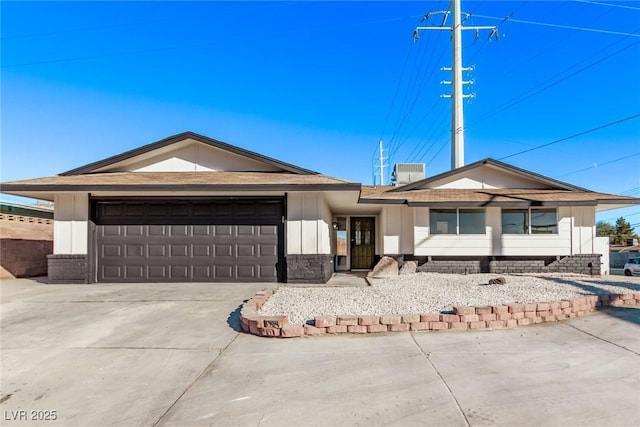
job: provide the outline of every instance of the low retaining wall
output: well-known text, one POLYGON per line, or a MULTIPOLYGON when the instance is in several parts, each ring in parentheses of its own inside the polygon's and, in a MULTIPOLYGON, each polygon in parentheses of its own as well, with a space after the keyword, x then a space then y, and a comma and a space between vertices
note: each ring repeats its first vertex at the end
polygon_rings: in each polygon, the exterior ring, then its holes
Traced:
POLYGON ((344 333, 366 334, 371 333, 417 331, 501 329, 562 320, 582 316, 598 308, 610 306, 614 307, 640 305, 640 293, 607 295, 596 295, 562 301, 475 307, 458 306, 452 313, 418 314, 370 316, 327 316, 315 317, 313 325, 290 325, 287 316, 261 316, 258 312, 266 300, 272 295, 272 291, 260 291, 242 306, 240 315, 242 331, 258 336, 287 338, 308 335, 318 335, 344 333))
POLYGON ((53 252, 53 220, 12 214, 0 213, 0 278, 33 277, 47 275, 47 255, 53 252))

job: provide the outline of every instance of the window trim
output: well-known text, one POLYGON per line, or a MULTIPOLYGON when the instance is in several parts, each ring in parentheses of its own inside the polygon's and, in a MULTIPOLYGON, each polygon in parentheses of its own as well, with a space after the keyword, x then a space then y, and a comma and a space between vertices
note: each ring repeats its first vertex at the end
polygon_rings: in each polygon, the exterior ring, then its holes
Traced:
POLYGON ((487 236, 487 227, 486 208, 477 208, 429 208, 429 235, 454 236, 487 236), (431 220, 431 215, 433 211, 442 210, 455 210, 455 216, 456 220, 455 233, 433 233, 434 225, 431 220), (482 211, 484 218, 484 232, 480 233, 460 233, 460 210, 465 211, 482 211))

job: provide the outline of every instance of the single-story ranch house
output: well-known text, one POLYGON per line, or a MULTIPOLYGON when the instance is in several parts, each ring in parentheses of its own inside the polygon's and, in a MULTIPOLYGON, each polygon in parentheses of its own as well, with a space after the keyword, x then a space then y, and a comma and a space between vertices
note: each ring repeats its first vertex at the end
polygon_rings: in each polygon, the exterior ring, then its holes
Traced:
POLYGON ((608 249, 608 239, 595 236, 595 211, 640 203, 640 199, 593 192, 488 158, 445 173, 401 185, 372 187, 331 177, 196 134, 187 132, 51 177, 2 183, 1 192, 55 202, 53 254, 48 256, 50 282, 137 282, 244 281, 326 283, 334 271, 368 269, 384 254, 401 260, 417 260, 421 270, 448 272, 513 272, 570 271, 597 274, 606 270, 608 249))

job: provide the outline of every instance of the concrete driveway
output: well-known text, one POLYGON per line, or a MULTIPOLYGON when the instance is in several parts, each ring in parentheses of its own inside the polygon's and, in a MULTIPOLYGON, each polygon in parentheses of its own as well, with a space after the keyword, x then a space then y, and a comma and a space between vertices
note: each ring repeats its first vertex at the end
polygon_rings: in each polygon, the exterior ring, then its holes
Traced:
POLYGON ((47 285, 31 280, 8 280, 1 283, 1 424, 85 426, 122 425, 161 426, 213 425, 218 426, 430 426, 640 426, 640 308, 623 308, 562 322, 507 330, 474 332, 401 333, 376 336, 336 336, 285 340, 260 338, 237 332, 237 306, 263 284, 239 284, 47 285), (35 422, 32 418, 53 418, 57 420, 35 422))

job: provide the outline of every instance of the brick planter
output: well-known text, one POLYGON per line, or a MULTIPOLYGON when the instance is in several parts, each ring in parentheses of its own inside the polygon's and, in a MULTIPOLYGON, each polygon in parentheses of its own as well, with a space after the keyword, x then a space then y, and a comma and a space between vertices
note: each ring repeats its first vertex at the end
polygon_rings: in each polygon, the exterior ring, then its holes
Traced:
POLYGON ((606 307, 635 306, 640 305, 640 293, 596 295, 573 299, 549 302, 473 307, 462 306, 454 307, 453 313, 413 314, 370 316, 319 316, 314 319, 314 325, 289 325, 287 316, 261 316, 258 312, 266 300, 272 295, 272 291, 260 291, 242 306, 240 315, 242 331, 259 336, 287 338, 308 335, 326 335, 346 333, 361 334, 369 334, 393 332, 418 331, 500 329, 559 321, 584 315, 600 308, 606 307))

